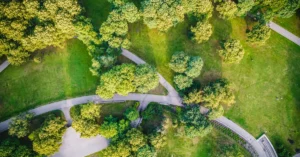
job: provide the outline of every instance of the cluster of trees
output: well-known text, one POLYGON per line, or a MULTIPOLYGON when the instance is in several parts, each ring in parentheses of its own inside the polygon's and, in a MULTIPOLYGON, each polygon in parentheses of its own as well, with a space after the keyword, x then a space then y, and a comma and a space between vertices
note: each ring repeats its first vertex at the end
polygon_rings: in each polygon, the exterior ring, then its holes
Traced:
POLYGON ((81 14, 81 9, 77 1, 73 0, 60 1, 58 0, 46 0, 42 1, 34 0, 32 1, 9 1, 0 3, 0 46, 0 55, 6 55, 10 63, 15 65, 19 65, 25 62, 30 55, 30 53, 40 49, 44 49, 48 46, 56 46, 61 47, 66 40, 73 38, 76 34, 76 30, 73 23, 76 21, 76 17, 81 14))
POLYGON ((177 73, 174 77, 174 80, 173 80, 176 85, 177 89, 182 90, 191 87, 191 86, 193 82, 193 78, 195 78, 199 76, 201 72, 203 65, 203 60, 198 56, 189 56, 187 55, 183 52, 178 52, 173 55, 169 64, 169 66, 173 71, 177 73))
POLYGON ((0 156, 3 157, 30 157, 37 156, 37 154, 31 150, 31 149, 24 145, 22 145, 18 139, 10 137, 11 138, 7 138, 1 141, 0 146, 0 156))
POLYGON ((229 39, 222 43, 222 48, 223 49, 219 50, 219 54, 221 57, 223 61, 223 62, 228 63, 239 63, 242 59, 244 55, 244 50, 239 40, 231 39, 229 39))
POLYGON ((72 119, 73 117, 72 127, 77 131, 75 132, 79 132, 81 137, 86 138, 97 136, 99 133, 99 129, 100 125, 97 123, 97 119, 101 118, 100 117, 101 107, 101 105, 98 105, 90 103, 89 104, 81 105, 80 107, 76 108, 75 109, 75 114, 74 112, 72 119))
POLYGON ((232 87, 228 81, 224 79, 221 79, 211 83, 203 88, 204 89, 196 90, 196 89, 184 96, 183 101, 185 103, 189 105, 198 104, 202 105, 210 110, 208 117, 211 119, 215 119, 223 115, 224 111, 223 107, 224 105, 229 106, 235 103, 235 96, 234 96, 232 87))
POLYGON ((13 137, 7 140, 3 141, 0 147, 0 156, 36 156, 37 154, 42 155, 51 155, 58 151, 62 141, 62 137, 66 130, 66 121, 60 117, 53 114, 48 115, 42 125, 36 129, 32 124, 32 119, 35 114, 29 113, 25 113, 13 118, 9 125, 8 133, 13 137), (19 138, 23 138, 27 136, 32 141, 33 149, 32 151, 30 147, 30 149, 25 146, 21 145, 19 141, 15 137, 19 138))
POLYGON ((128 95, 128 93, 138 91, 136 92, 145 93, 157 87, 159 83, 159 77, 155 69, 149 65, 145 64, 140 65, 136 66, 132 64, 123 64, 113 67, 112 69, 105 73, 101 75, 100 80, 100 84, 97 89, 96 93, 102 98, 107 99, 109 99, 113 97, 115 93, 117 93, 124 96, 128 95))

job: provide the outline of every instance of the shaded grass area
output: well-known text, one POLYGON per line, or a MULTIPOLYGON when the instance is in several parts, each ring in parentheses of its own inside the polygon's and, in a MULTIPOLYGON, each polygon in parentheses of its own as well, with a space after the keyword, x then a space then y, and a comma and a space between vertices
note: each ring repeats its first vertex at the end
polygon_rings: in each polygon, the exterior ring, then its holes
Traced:
POLYGON ((300 9, 297 14, 298 15, 293 15, 292 17, 288 18, 275 18, 273 21, 277 24, 281 26, 297 36, 300 37, 300 9))
POLYGON ((0 74, 0 121, 19 113, 38 106, 55 101, 69 98, 79 96, 94 94, 98 80, 98 78, 91 75, 89 68, 91 64, 91 59, 87 52, 86 47, 83 43, 76 39, 72 39, 66 43, 65 48, 55 50, 50 52, 46 52, 41 63, 38 64, 33 62, 29 62, 19 67, 14 66, 10 66, 1 73, 0 74))

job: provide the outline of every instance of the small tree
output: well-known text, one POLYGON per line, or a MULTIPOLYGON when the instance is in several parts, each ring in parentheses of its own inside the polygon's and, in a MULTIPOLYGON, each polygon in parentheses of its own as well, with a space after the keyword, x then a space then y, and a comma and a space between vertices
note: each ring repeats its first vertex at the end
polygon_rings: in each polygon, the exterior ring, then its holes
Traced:
POLYGON ((187 13, 191 13, 195 15, 196 16, 206 15, 206 17, 210 17, 213 10, 213 8, 212 1, 208 0, 182 0, 183 5, 186 12, 187 13))
POLYGON ((238 10, 238 8, 235 2, 230 0, 226 0, 222 2, 217 5, 216 9, 219 13, 220 18, 225 19, 230 19, 234 18, 236 13, 238 10))
POLYGON ((204 21, 206 22, 197 22, 196 26, 195 27, 191 27, 191 31, 193 34, 193 35, 192 39, 198 43, 202 43, 204 41, 210 40, 209 39, 213 32, 212 29, 212 25, 207 22, 209 21, 204 21))
POLYGON ((160 132, 157 132, 149 136, 149 140, 152 146, 156 148, 156 149, 160 149, 166 145, 168 143, 166 142, 167 138, 166 135, 160 132))
POLYGON ((116 119, 111 116, 107 117, 105 117, 105 119, 103 123, 104 124, 101 124, 100 128, 99 132, 100 130, 100 135, 101 135, 106 138, 112 138, 118 134, 118 124, 116 119))
POLYGON ((187 104, 199 104, 202 100, 202 91, 194 90, 191 92, 187 94, 189 95, 185 95, 183 99, 183 102, 187 104))
POLYGON ((143 19, 145 24, 151 29, 156 28, 160 31, 166 31, 170 28, 178 23, 183 21, 185 12, 184 8, 181 3, 181 0, 147 0, 142 3, 143 19))
POLYGON ((82 118, 84 119, 93 120, 93 122, 96 118, 100 118, 101 106, 101 105, 94 104, 92 103, 88 103, 90 104, 82 105, 80 113, 82 118))
POLYGON ((238 8, 237 12, 236 13, 237 16, 244 16, 248 13, 246 12, 249 12, 255 4, 254 0, 238 0, 237 8, 238 8))
POLYGON ((201 72, 203 66, 203 62, 202 58, 198 56, 193 56, 195 57, 190 57, 190 59, 188 63, 188 66, 185 72, 186 75, 191 78, 195 78, 199 76, 201 72))
POLYGON ((148 145, 146 145, 142 147, 138 150, 137 155, 137 157, 156 157, 157 155, 157 154, 154 148, 148 145))
POLYGON ((135 22, 140 18, 140 14, 137 7, 132 3, 126 3, 125 5, 121 7, 122 16, 130 23, 134 23, 135 22))
POLYGON ((12 118, 12 120, 9 125, 9 135, 16 136, 19 138, 21 138, 27 136, 30 132, 30 128, 29 130, 30 124, 30 122, 34 115, 33 113, 24 113, 26 114, 22 114, 16 117, 12 118))
POLYGON ((66 130, 66 121, 65 121, 60 117, 56 117, 53 115, 49 115, 41 127, 35 131, 30 136, 30 137, 33 142, 33 150, 41 155, 51 155, 58 151, 61 144, 62 138, 62 137, 66 130))
POLYGON ((240 45, 240 41, 234 39, 230 39, 226 41, 222 47, 224 49, 220 50, 219 49, 219 54, 221 57, 223 61, 223 62, 228 63, 239 63, 242 59, 244 55, 244 50, 241 44, 240 45))
POLYGON ((178 52, 174 54, 173 53, 171 60, 169 64, 169 67, 174 71, 178 73, 184 73, 186 71, 188 64, 187 64, 190 58, 191 57, 187 56, 184 52, 178 52))
POLYGON ((110 146, 105 149, 101 151, 100 150, 100 155, 103 157, 129 157, 131 154, 130 150, 131 150, 129 145, 124 141, 118 141, 117 143, 109 145, 110 146))
POLYGON ((133 121, 137 119, 138 117, 139 119, 139 113, 137 109, 132 107, 131 107, 127 109, 126 110, 124 114, 127 119, 131 121, 133 121))
POLYGON ((126 135, 126 139, 130 145, 131 149, 131 151, 136 152, 138 151, 138 149, 146 145, 147 140, 144 134, 139 130, 135 128, 133 128, 127 132, 126 135))
POLYGON ((268 26, 262 25, 257 25, 255 26, 254 26, 252 30, 248 32, 247 33, 247 41, 251 43, 262 45, 265 44, 266 41, 270 38, 271 34, 271 30, 268 26))
POLYGON ((224 108, 221 106, 216 107, 218 108, 212 109, 210 111, 208 117, 210 120, 213 120, 218 118, 222 116, 223 116, 224 112, 224 108))
POLYGON ((193 82, 192 78, 189 77, 181 74, 177 75, 174 77, 174 82, 176 85, 176 86, 179 90, 183 90, 189 87, 191 87, 191 86, 193 82))
POLYGON ((135 72, 135 76, 134 83, 136 87, 138 92, 145 93, 146 93, 151 90, 155 88, 159 85, 159 77, 156 70, 151 66, 147 64, 141 64, 143 65, 138 65, 135 72))
POLYGON ((2 140, 0 144, 0 156, 3 157, 27 157, 36 156, 36 154, 30 149, 26 146, 20 144, 20 143, 17 139, 13 138, 9 138, 2 140))
POLYGON ((281 9, 276 12, 276 16, 283 18, 288 18, 294 15, 297 9, 300 8, 300 1, 298 0, 287 0, 285 4, 281 9))

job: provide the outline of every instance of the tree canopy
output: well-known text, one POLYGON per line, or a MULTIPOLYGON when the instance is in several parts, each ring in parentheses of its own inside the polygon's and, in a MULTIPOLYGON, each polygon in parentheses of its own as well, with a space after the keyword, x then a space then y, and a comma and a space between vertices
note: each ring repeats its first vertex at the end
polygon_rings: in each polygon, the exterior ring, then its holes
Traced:
POLYGON ((20 141, 18 139, 12 138, 7 138, 3 140, 2 140, 0 144, 0 156, 3 157, 29 157, 36 156, 36 152, 35 154, 31 149, 24 145, 20 144, 20 141))
POLYGON ((230 39, 226 41, 225 42, 222 46, 222 48, 223 49, 219 50, 219 54, 221 57, 223 61, 223 62, 228 63, 239 63, 242 59, 244 55, 244 50, 239 40, 231 39, 230 39))
POLYGON ((136 69, 135 74, 134 85, 136 86, 136 90, 141 93, 146 93, 151 90, 157 87, 159 83, 159 77, 157 73, 156 69, 151 66, 147 64, 141 64, 143 65, 138 65, 136 69))
POLYGON ((238 10, 238 8, 235 2, 230 0, 227 0, 223 1, 217 5, 216 9, 219 13, 220 18, 227 19, 231 19, 235 17, 236 13, 238 10))
POLYGON ((139 119, 139 113, 137 109, 133 107, 131 107, 127 109, 126 110, 124 113, 125 116, 128 120, 133 121, 137 119, 138 117, 139 119))
POLYGON ((212 25, 207 22, 209 21, 204 21, 206 22, 197 22, 196 26, 195 27, 191 27, 191 31, 193 34, 193 35, 192 39, 198 43, 202 43, 204 41, 210 40, 209 39, 213 32, 212 29, 212 25))
POLYGON ((177 75, 174 77, 174 82, 176 85, 176 86, 179 90, 183 90, 191 86, 193 82, 192 78, 189 77, 181 74, 177 75))
POLYGON ((151 29, 155 28, 159 30, 160 31, 166 31, 170 28, 174 26, 178 23, 183 21, 185 12, 184 8, 182 4, 181 0, 163 0, 165 1, 159 0, 147 0, 143 2, 142 3, 142 11, 144 23, 151 29))
POLYGON ((9 135, 15 136, 19 138, 21 138, 27 136, 30 132, 30 124, 32 117, 33 119, 34 114, 32 113, 24 113, 26 114, 22 114, 16 117, 13 117, 12 120, 9 125, 9 135))
POLYGON ((267 26, 259 24, 257 25, 256 25, 248 32, 247 33, 247 41, 251 43, 262 45, 265 44, 266 41, 270 38, 271 34, 271 29, 267 26))

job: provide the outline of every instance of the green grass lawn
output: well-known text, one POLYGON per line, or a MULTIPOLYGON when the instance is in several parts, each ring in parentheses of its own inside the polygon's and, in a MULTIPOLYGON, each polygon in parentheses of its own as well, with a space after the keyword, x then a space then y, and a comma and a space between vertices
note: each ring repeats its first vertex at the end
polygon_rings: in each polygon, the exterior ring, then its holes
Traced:
POLYGON ((300 10, 298 14, 299 15, 295 15, 289 18, 275 18, 273 21, 279 25, 286 29, 297 36, 300 37, 300 10))
POLYGON ((91 59, 86 49, 85 45, 76 39, 74 39, 67 42, 65 48, 61 49, 57 49, 52 52, 45 53, 42 62, 38 64, 31 61, 19 67, 14 66, 10 66, 1 73, 0 74, 0 120, 3 120, 26 110, 55 101, 73 97, 94 94, 98 82, 98 78, 91 75, 89 68, 91 64, 91 59))

